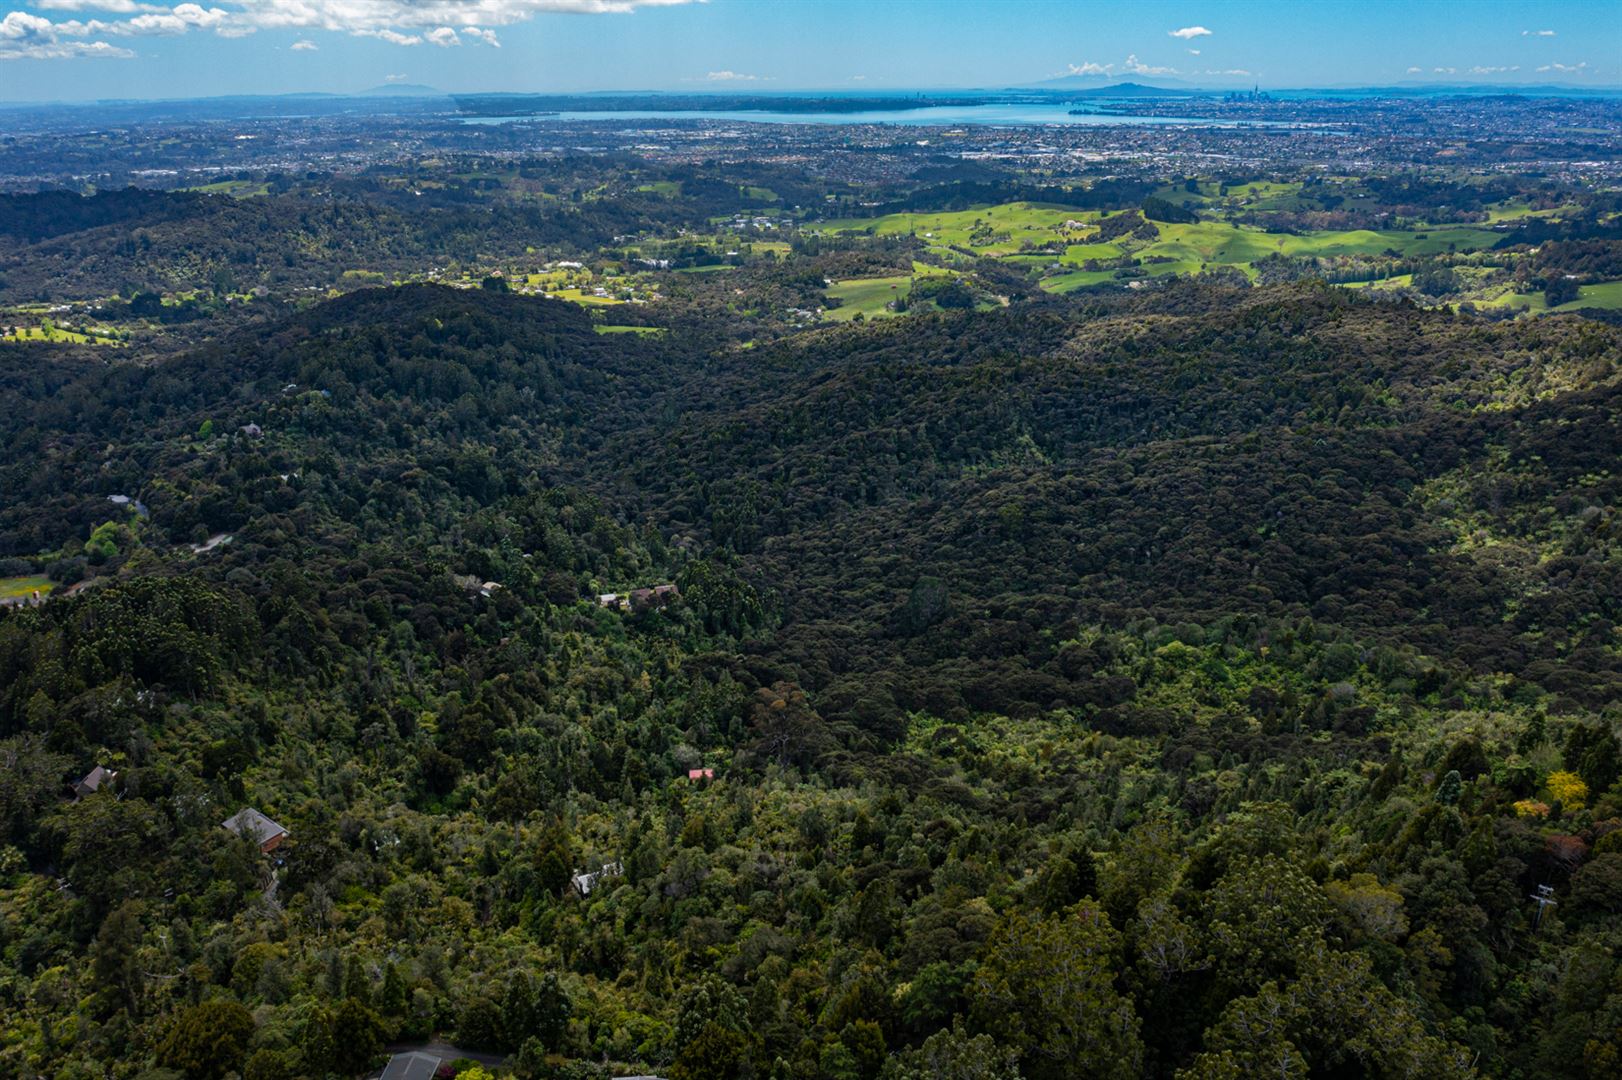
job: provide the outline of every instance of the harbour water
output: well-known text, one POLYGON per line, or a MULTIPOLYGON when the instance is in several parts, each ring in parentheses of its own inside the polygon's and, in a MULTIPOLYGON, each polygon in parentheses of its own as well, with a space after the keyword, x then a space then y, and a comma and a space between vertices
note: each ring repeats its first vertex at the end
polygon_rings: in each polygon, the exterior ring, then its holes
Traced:
POLYGON ((915 109, 843 112, 660 110, 565 111, 534 115, 463 117, 464 123, 485 125, 532 122, 651 120, 812 124, 932 126, 973 125, 1010 126, 1071 125, 1242 127, 1300 126, 1283 122, 1209 118, 1121 115, 1073 102, 1053 103, 995 103, 924 107, 915 109))

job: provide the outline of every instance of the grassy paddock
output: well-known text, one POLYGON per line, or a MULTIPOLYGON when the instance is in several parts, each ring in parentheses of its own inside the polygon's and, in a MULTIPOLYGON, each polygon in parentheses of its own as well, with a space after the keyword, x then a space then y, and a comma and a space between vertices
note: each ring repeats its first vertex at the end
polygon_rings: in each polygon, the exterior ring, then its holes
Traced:
POLYGON ((1578 299, 1549 309, 1542 292, 1525 293, 1507 292, 1490 300, 1476 301, 1478 307, 1517 308, 1536 313, 1555 313, 1576 311, 1586 308, 1613 310, 1622 310, 1622 281, 1612 281, 1580 286, 1578 299))
POLYGON ((0 341, 87 344, 110 346, 117 346, 123 344, 117 339, 97 333, 93 328, 89 334, 57 327, 36 327, 17 327, 7 335, 0 337, 0 341))
POLYGON ((825 289, 827 296, 841 300, 840 306, 827 309, 823 317, 833 321, 850 321, 859 313, 866 319, 888 317, 899 314, 886 308, 895 298, 910 296, 914 282, 920 278, 957 276, 957 272, 946 268, 931 266, 914 261, 912 274, 840 281, 825 289))
POLYGON ((44 597, 55 587, 55 583, 45 576, 37 575, 11 578, 0 578, 0 599, 10 599, 29 596, 36 590, 44 597))
MULTIPOLYGON (((842 219, 823 223, 820 230, 835 233, 867 233, 875 236, 914 235, 934 245, 969 250, 978 255, 1032 261, 1046 257, 1078 268, 1088 260, 1107 260, 1129 255, 1142 260, 1169 260, 1149 266, 1152 274, 1195 272, 1208 265, 1229 265, 1244 268, 1269 255, 1334 257, 1341 256, 1378 256, 1387 252, 1408 256, 1487 249, 1502 236, 1495 229, 1472 226, 1446 226, 1409 230, 1326 230, 1302 234, 1270 233, 1256 227, 1211 218, 1192 223, 1154 223, 1159 235, 1147 242, 1126 237, 1100 242, 1097 237, 1098 212, 1018 202, 954 212, 893 214, 870 219, 842 219)), ((1298 191, 1289 185, 1257 184, 1229 190, 1229 198, 1242 201, 1295 199, 1298 191)))

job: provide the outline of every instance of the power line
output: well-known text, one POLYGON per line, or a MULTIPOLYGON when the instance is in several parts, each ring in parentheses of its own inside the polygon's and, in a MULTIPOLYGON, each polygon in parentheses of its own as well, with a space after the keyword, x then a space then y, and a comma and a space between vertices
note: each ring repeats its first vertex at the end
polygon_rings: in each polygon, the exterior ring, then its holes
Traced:
POLYGON ((1539 929, 1544 909, 1549 906, 1557 906, 1557 902, 1554 898, 1552 886, 1538 884, 1536 893, 1530 896, 1538 905, 1538 910, 1534 922, 1534 930, 1539 929))

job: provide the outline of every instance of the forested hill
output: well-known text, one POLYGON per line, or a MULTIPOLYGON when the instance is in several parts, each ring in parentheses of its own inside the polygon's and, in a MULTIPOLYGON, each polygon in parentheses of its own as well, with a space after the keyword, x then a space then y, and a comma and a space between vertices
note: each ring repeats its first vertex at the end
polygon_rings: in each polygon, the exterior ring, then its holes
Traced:
POLYGON ((1618 453, 1622 445, 1614 337, 1586 323, 1489 328, 1399 306, 1371 308, 1328 289, 1204 299, 1204 307, 1146 304, 1035 316, 1016 311, 785 347, 779 359, 795 376, 733 413, 724 408, 672 427, 661 454, 631 473, 639 498, 685 468, 703 479, 701 506, 686 485, 674 488, 669 517, 708 519, 718 541, 745 552, 785 597, 783 647, 812 681, 845 675, 862 685, 875 654, 894 654, 895 670, 880 679, 909 709, 956 704, 1042 707, 1075 700, 1045 631, 1069 623, 1312 617, 1387 644, 1407 644, 1476 669, 1550 679, 1592 707, 1622 694, 1612 636, 1622 605, 1615 544, 1618 453), (938 627, 911 626, 910 605, 927 577, 938 627), (852 630, 877 644, 845 674, 828 662, 846 653, 852 630))
POLYGON ((7 554, 33 552, 105 514, 107 495, 144 492, 152 523, 177 543, 197 528, 228 532, 248 525, 258 493, 248 490, 262 476, 302 470, 299 466, 330 463, 324 479, 338 483, 358 463, 400 459, 431 467, 435 478, 475 487, 486 496, 507 490, 508 475, 485 476, 484 462, 507 466, 517 491, 525 474, 556 457, 554 441, 592 430, 583 420, 605 408, 629 386, 637 402, 650 399, 658 344, 609 340, 596 333, 575 305, 491 292, 417 286, 391 290, 362 290, 322 304, 275 326, 241 332, 177 358, 146 365, 44 366, 19 363, 4 374, 9 388, 38 405, 13 415, 6 429, 7 490, 17 493, 2 512, 7 554), (250 423, 266 433, 263 441, 239 437, 250 423))
MULTIPOLYGON (((507 175, 514 188, 540 195, 535 201, 517 202, 498 180, 447 185, 404 177, 299 181, 284 176, 246 185, 252 198, 194 191, 157 192, 131 188, 86 196, 64 191, 0 195, 0 302, 94 300, 141 291, 233 293, 263 287, 280 293, 305 287, 326 288, 364 267, 374 280, 493 257, 519 258, 539 247, 562 252, 591 252, 627 234, 701 225, 711 218, 752 204, 733 179, 724 181, 698 166, 648 171, 647 180, 663 181, 674 193, 644 191, 642 170, 613 159, 529 162, 507 175)), ((824 185, 763 165, 755 178, 807 203, 820 200, 824 185)))
POLYGON ((0 357, 0 544, 8 578, 46 574, 59 591, 40 607, 0 608, 0 1069, 21 1075, 243 1076, 257 1080, 365 1072, 385 1039, 432 1037, 512 1055, 520 1076, 879 1077, 1609 1075, 1622 1050, 1615 938, 1622 929, 1622 650, 1621 331, 1572 318, 1492 324, 1309 284, 1238 291, 1195 283, 823 329, 744 349, 702 331, 602 335, 579 307, 495 291, 418 286, 360 291, 152 364, 0 357), (275 861, 218 822, 251 804, 289 829, 275 861), (669 607, 603 608, 597 595, 669 582, 682 593, 669 607), (119 773, 110 790, 70 803, 64 783, 101 763, 119 773), (1561 904, 1533 928, 1539 885, 1561 904))

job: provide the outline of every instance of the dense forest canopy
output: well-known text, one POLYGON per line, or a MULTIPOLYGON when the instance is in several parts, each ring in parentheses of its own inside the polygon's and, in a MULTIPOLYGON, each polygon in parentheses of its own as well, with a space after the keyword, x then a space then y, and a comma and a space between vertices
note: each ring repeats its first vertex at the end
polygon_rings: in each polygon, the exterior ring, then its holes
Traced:
MULTIPOLYGON (((192 320, 126 348, 70 342, 0 346, 0 748, 0 1071, 16 1076, 279 1079, 366 1075, 391 1047, 444 1039, 518 1077, 876 1078, 1614 1076, 1622 1059, 1622 329, 1569 314, 1506 321, 1299 274, 1202 274, 1050 294, 995 252, 934 250, 922 235, 778 229, 762 210, 845 198, 842 185, 759 165, 634 166, 605 160, 522 164, 502 177, 540 201, 509 200, 487 183, 411 188, 438 174, 349 176, 235 199, 192 193, 3 196, 0 293, 102 291, 192 320), (355 264, 404 269, 449 252, 477 268, 454 285, 338 277, 355 264), (870 318, 823 322, 820 298, 846 280, 886 282, 870 318), (746 219, 723 245, 694 239, 718 213, 746 219), (178 296, 225 265, 241 271, 209 297, 178 296), (584 277, 593 258, 644 277, 584 277), (532 255, 542 287, 501 262, 532 255)), ((1124 236, 1202 221, 1177 195, 1240 188, 1245 177, 1076 185, 980 177, 893 185, 860 209, 874 217, 1031 198, 1124 236)), ((1426 183, 1410 176, 1367 185, 1392 204, 1473 212, 1532 186, 1426 183)), ((1549 237, 1534 258, 1597 276, 1610 264, 1603 235, 1549 237)), ((1310 183, 1292 213, 1332 212, 1310 183)))

